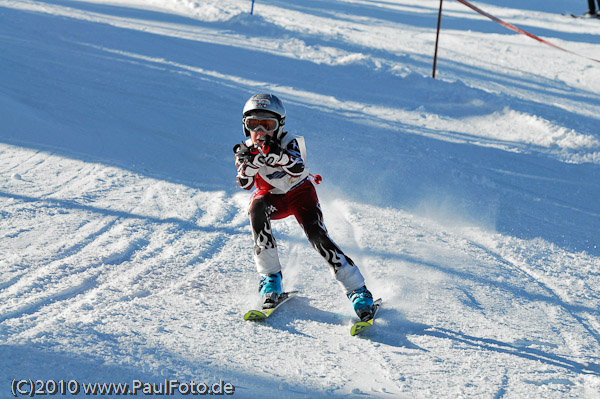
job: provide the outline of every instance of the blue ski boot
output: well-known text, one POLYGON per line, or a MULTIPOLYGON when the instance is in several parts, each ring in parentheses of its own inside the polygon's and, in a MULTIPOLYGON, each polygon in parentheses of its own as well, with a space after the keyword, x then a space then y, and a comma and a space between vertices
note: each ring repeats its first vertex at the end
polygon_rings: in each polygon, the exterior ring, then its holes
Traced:
POLYGON ((259 292, 263 300, 263 309, 274 307, 277 303, 282 292, 282 287, 281 283, 282 279, 282 275, 281 271, 274 274, 262 275, 259 286, 259 292))
POLYGON ((352 303, 354 309, 359 318, 363 321, 370 319, 372 315, 373 307, 373 298, 371 292, 365 287, 367 286, 363 286, 347 294, 348 297, 352 303))

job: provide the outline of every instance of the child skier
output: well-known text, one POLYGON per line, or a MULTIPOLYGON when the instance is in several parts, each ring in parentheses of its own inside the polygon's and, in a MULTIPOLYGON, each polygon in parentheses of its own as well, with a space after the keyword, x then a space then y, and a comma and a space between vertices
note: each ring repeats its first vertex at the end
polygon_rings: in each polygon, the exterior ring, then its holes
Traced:
POLYGON ((286 111, 281 101, 273 94, 257 94, 248 100, 243 109, 243 129, 247 141, 234 147, 237 182, 241 188, 249 190, 254 187, 249 209, 250 220, 254 241, 254 260, 260 276, 259 291, 263 301, 263 309, 275 307, 282 292, 282 276, 275 238, 272 233, 270 221, 294 215, 306 234, 310 243, 330 265, 333 274, 347 294, 357 315, 363 320, 369 319, 373 311, 373 299, 358 268, 331 239, 324 224, 321 210, 312 177, 305 166, 302 156, 303 139, 293 136, 283 130, 286 116, 286 111))

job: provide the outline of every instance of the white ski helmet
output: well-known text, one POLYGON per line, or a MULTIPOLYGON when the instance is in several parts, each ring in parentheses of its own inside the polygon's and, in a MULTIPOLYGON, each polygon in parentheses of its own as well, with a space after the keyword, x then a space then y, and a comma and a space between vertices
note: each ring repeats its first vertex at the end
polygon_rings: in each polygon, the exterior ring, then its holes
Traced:
POLYGON ((246 127, 246 117, 257 111, 265 111, 272 114, 278 121, 278 127, 274 136, 278 139, 280 138, 283 132, 283 128, 285 124, 286 112, 284 105, 279 98, 272 94, 256 94, 249 99, 245 104, 243 110, 243 130, 246 137, 250 137, 250 132, 246 127))

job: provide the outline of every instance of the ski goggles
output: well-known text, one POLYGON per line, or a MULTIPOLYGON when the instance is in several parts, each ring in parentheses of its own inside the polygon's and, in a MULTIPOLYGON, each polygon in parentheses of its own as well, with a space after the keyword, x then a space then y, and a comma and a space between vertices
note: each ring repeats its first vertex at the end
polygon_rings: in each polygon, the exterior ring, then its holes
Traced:
POLYGON ((247 130, 256 132, 260 129, 267 133, 275 132, 279 126, 279 122, 277 118, 259 117, 249 116, 244 118, 244 125, 247 130))

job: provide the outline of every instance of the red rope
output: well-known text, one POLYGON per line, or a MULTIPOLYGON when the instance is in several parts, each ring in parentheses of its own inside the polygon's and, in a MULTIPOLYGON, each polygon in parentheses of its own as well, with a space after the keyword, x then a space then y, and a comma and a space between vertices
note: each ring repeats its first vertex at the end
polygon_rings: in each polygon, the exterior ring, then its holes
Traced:
POLYGON ((475 6, 465 0, 456 0, 459 2, 472 9, 478 13, 487 17, 505 27, 519 33, 527 36, 547 45, 568 53, 591 60, 600 63, 600 60, 588 57, 571 51, 558 46, 515 26, 505 22, 494 16, 489 14, 475 6))

